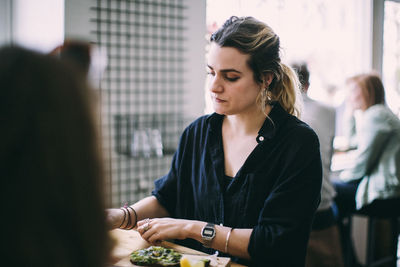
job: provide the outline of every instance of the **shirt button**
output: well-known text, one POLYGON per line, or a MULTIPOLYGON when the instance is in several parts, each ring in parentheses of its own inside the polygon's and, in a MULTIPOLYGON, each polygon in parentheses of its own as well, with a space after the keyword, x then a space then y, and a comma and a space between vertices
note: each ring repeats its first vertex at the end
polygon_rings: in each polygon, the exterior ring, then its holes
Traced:
POLYGON ((259 135, 258 135, 256 139, 257 143, 259 143, 263 142, 265 138, 263 137, 265 136, 259 135))

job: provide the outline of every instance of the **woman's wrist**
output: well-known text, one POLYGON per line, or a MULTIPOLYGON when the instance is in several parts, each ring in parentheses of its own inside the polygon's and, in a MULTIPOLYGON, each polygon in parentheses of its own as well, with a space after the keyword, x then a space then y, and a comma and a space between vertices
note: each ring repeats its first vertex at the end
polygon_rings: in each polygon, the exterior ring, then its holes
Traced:
POLYGON ((109 226, 110 229, 114 229, 119 228, 124 220, 124 216, 126 222, 126 211, 124 214, 124 211, 120 209, 113 208, 111 209, 107 209, 106 212, 107 222, 109 226))
POLYGON ((118 213, 117 218, 119 219, 115 219, 115 225, 117 224, 116 228, 118 228, 128 230, 134 229, 137 225, 137 214, 134 208, 130 206, 126 205, 122 207, 118 209, 117 208, 118 213))
POLYGON ((120 225, 116 228, 123 228, 126 221, 127 215, 127 213, 125 209, 118 209, 121 210, 124 214, 121 220, 121 224, 118 224, 120 225))
POLYGON ((201 230, 204 225, 204 222, 187 220, 189 221, 185 225, 184 230, 186 234, 186 237, 189 238, 194 239, 198 241, 201 241, 201 230))

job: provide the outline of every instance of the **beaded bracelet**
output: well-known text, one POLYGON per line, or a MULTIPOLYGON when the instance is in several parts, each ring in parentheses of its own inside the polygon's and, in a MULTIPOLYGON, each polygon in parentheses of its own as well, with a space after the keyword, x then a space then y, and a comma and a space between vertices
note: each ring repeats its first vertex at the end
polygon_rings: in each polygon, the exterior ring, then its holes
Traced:
POLYGON ((225 253, 228 254, 228 245, 230 237, 230 235, 234 228, 231 228, 227 234, 225 244, 225 253))

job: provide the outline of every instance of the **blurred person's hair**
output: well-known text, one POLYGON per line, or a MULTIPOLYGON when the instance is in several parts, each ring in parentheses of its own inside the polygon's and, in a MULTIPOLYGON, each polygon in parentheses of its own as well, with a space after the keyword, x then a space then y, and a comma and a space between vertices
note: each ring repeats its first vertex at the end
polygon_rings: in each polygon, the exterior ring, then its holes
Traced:
POLYGON ((61 45, 56 47, 50 54, 59 57, 60 59, 68 61, 75 65, 75 67, 79 68, 82 73, 87 76, 89 72, 90 68, 91 60, 91 53, 92 45, 88 42, 77 40, 67 40, 61 45))
POLYGON ((257 83, 264 84, 265 73, 273 73, 273 79, 271 83, 268 87, 261 90, 258 100, 262 109, 269 103, 273 101, 278 101, 287 112, 294 115, 300 115, 301 104, 299 94, 299 83, 296 73, 288 66, 281 62, 280 53, 280 43, 279 38, 269 26, 262 22, 252 17, 241 17, 231 16, 223 25, 223 26, 211 35, 210 41, 215 43, 222 47, 232 47, 237 49, 242 53, 249 55, 249 59, 248 64, 254 73, 254 79, 257 83))
POLYGON ((307 64, 304 62, 297 62, 290 65, 295 70, 298 75, 299 80, 303 91, 306 91, 310 83, 309 84, 309 79, 310 75, 307 64))
POLYGON ((361 88, 363 96, 366 102, 368 107, 372 106, 376 104, 385 104, 385 92, 383 84, 379 74, 373 72, 370 73, 365 73, 356 75, 351 77, 346 80, 346 84, 355 83, 361 88))
POLYGON ((108 235, 105 217, 104 188, 104 177, 100 145, 94 121, 91 92, 86 85, 86 81, 65 63, 51 56, 41 54, 17 47, 2 47, 0 51, 0 121, 2 129, 0 143, 0 170, 2 181, 0 196, 2 205, 1 238, 3 245, 0 253, 2 264, 17 266, 104 266, 109 258, 112 244, 108 235))

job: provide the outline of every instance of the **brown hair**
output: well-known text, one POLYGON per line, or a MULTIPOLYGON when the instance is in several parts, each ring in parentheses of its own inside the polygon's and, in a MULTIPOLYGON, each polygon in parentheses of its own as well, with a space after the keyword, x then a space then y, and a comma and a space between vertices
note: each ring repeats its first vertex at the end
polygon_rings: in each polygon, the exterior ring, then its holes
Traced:
POLYGON ((299 81, 301 85, 303 91, 307 90, 308 87, 310 83, 309 84, 309 80, 310 74, 307 65, 305 62, 299 62, 291 64, 291 67, 295 70, 298 75, 299 81))
POLYGON ((222 47, 232 47, 237 49, 243 53, 250 55, 248 64, 254 73, 254 80, 260 84, 264 83, 265 74, 269 73, 273 73, 273 79, 270 85, 261 91, 258 100, 263 110, 265 109, 265 105, 273 101, 278 101, 281 105, 288 113, 299 116, 300 114, 300 108, 297 96, 299 95, 299 83, 296 73, 288 66, 282 63, 280 57, 280 43, 279 38, 268 25, 251 17, 240 17, 232 16, 225 22, 221 28, 211 35, 210 41, 215 43, 222 47))
POLYGON ((52 51, 50 53, 51 55, 56 56, 63 60, 69 61, 82 71, 84 75, 88 75, 90 67, 91 59, 91 48, 92 50, 91 43, 77 40, 66 40, 63 44, 57 47, 52 51))
POLYGON ((16 266, 104 266, 110 255, 111 244, 107 231, 103 193, 104 188, 102 160, 92 111, 91 94, 85 83, 84 75, 77 75, 73 69, 51 56, 47 56, 17 47, 0 48, 0 121, 2 129, 0 144, 0 171, 2 178, 0 193, 3 217, 0 223, 2 242, 6 244, 0 252, 2 262, 16 266))
POLYGON ((385 104, 385 93, 383 84, 380 77, 377 73, 368 73, 366 74, 361 74, 353 76, 347 79, 346 83, 355 82, 362 89, 362 93, 366 103, 368 107, 372 106, 376 104, 385 104))

